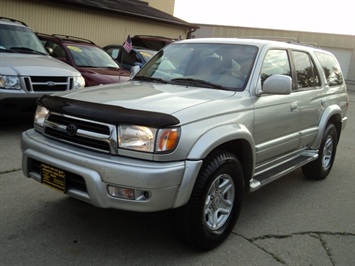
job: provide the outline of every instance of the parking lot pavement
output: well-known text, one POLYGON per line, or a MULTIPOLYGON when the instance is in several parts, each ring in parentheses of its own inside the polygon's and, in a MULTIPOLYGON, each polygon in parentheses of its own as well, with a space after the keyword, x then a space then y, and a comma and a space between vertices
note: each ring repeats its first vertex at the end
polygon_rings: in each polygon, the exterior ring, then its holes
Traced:
POLYGON ((61 194, 24 177, 21 170, 21 156, 19 141, 21 132, 31 126, 31 121, 23 123, 19 126, 12 125, 0 128, 0 265, 126 265, 285 265, 327 265, 346 266, 355 265, 355 175, 355 92, 350 92, 350 102, 347 126, 341 137, 334 166, 328 178, 322 181, 311 181, 304 178, 300 170, 294 172, 254 193, 246 195, 239 221, 227 241, 214 250, 204 253, 194 251, 176 241, 169 228, 169 218, 167 213, 135 213, 106 209, 99 209, 61 194))

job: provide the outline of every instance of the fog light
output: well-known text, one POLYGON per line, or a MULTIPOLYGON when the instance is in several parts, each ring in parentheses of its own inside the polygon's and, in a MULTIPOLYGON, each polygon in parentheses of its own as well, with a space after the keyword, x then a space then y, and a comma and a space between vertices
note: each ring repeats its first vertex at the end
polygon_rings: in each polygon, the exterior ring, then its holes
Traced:
POLYGON ((121 187, 117 187, 108 185, 108 192, 110 196, 120 198, 128 199, 132 200, 135 199, 135 193, 134 189, 127 188, 121 187))

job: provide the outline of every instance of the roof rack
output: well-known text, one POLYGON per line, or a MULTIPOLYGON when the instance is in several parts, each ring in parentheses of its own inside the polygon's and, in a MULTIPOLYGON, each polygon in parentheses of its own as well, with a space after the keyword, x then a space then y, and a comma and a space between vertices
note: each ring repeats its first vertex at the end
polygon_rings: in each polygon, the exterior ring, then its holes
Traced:
POLYGON ((95 45, 96 45, 95 43, 90 40, 84 38, 72 36, 60 34, 52 34, 51 36, 57 37, 58 38, 64 41, 64 40, 68 41, 79 42, 84 42, 89 43, 95 45))
POLYGON ((6 20, 20 24, 24 25, 24 26, 28 27, 29 26, 25 23, 19 20, 14 19, 6 17, 0 17, 0 19, 6 20))
POLYGON ((241 38, 247 38, 260 39, 267 40, 280 41, 290 43, 292 44, 293 43, 301 45, 317 47, 319 47, 317 43, 309 42, 301 42, 295 37, 286 37, 268 36, 246 36, 241 38))

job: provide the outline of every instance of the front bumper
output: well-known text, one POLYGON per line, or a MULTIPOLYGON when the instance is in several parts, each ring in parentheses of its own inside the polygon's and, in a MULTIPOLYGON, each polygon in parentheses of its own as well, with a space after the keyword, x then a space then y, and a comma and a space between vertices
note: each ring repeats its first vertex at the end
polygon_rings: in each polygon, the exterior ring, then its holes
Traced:
POLYGON ((91 151, 56 141, 45 137, 33 129, 22 132, 21 144, 21 148, 23 152, 22 162, 24 175, 30 177, 41 183, 41 177, 38 165, 42 163, 62 170, 84 181, 84 189, 79 188, 82 186, 75 186, 69 187, 65 194, 92 204, 97 207, 118 209, 145 212, 150 212, 164 210, 178 207, 186 203, 190 196, 194 183, 202 162, 198 161, 155 162, 117 156, 91 151), (115 185, 142 191, 147 191, 151 196, 147 199, 141 199, 131 200, 113 197, 108 194, 107 185, 115 185))

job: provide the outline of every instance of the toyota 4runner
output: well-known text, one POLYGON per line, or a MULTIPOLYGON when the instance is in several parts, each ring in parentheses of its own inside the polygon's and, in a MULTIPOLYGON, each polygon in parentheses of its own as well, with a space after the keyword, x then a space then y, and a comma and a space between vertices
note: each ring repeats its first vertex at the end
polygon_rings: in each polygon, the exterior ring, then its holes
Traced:
POLYGON ((188 244, 200 250, 210 250, 222 243, 234 228, 241 208, 243 195, 247 191, 252 192, 300 167, 306 177, 318 180, 324 179, 330 172, 334 162, 338 142, 347 120, 348 97, 343 76, 336 58, 330 53, 318 48, 288 43, 264 40, 240 39, 193 39, 173 43, 163 48, 140 70, 133 66, 131 79, 128 83, 44 96, 39 99, 33 128, 22 133, 23 171, 26 176, 60 191, 65 194, 99 207, 144 212, 171 210, 173 225, 178 237, 188 244))

